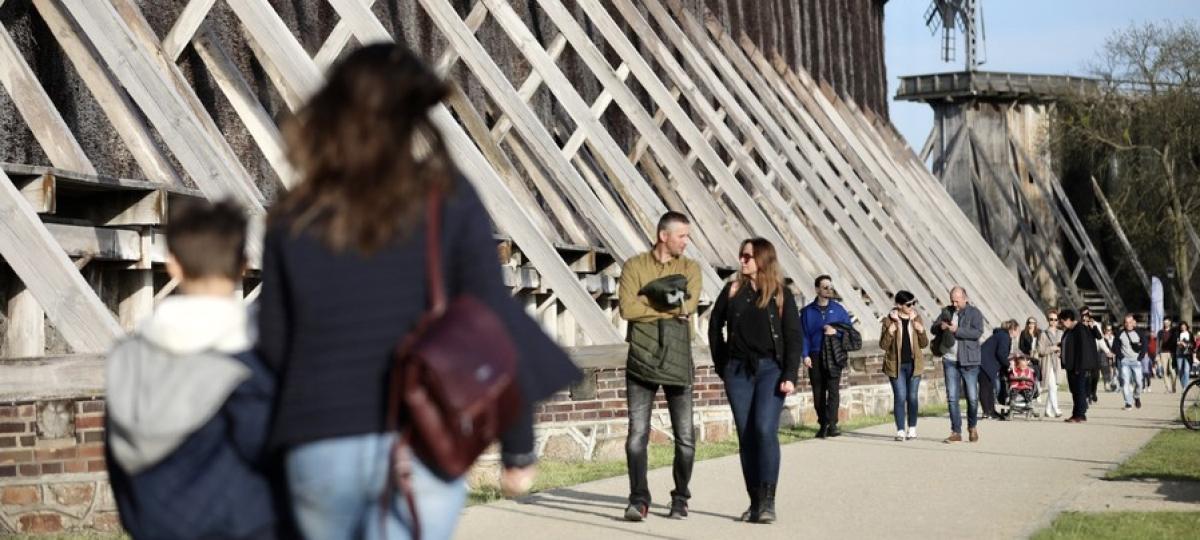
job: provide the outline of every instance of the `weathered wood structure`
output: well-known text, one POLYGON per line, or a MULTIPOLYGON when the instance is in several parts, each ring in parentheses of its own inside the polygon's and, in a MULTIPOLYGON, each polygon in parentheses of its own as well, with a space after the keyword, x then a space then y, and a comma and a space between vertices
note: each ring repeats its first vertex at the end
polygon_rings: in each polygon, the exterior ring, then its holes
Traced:
POLYGON ((72 94, 98 109, 130 160, 119 165, 108 152, 100 172, 132 172, 133 181, 99 174, 86 147, 96 149, 64 115, 25 58, 51 54, 49 45, 24 53, 6 32, 5 91, 40 151, 28 155, 37 166, 6 166, 8 232, 3 253, 15 276, 7 286, 6 355, 101 351, 172 288, 154 268, 165 207, 175 197, 233 197, 259 217, 275 194, 292 183, 274 119, 297 106, 321 84, 321 70, 353 44, 403 38, 423 51, 463 90, 432 115, 495 217, 507 280, 553 333, 568 345, 620 343, 622 330, 612 302, 619 262, 648 247, 655 218, 668 208, 686 211, 697 224, 692 256, 703 262, 706 298, 714 295, 742 237, 761 235, 778 245, 785 270, 804 290, 816 274, 832 273, 847 304, 864 321, 886 313, 890 295, 903 287, 914 291, 927 310, 945 301, 948 287, 959 282, 971 289, 992 320, 1036 311, 1004 270, 971 264, 985 253, 977 237, 924 210, 935 186, 878 118, 796 68, 781 53, 758 48, 766 39, 732 34, 728 22, 683 1, 537 1, 521 9, 503 0, 481 0, 462 12, 446 0, 407 3, 337 0, 292 10, 293 28, 267 0, 180 2, 168 20, 165 9, 143 10, 133 1, 10 0, 5 8, 22 15, 21 24, 50 28, 63 60, 58 77, 79 84, 72 94), (61 343, 24 330, 44 312, 61 343), (300 22, 305 8, 323 14, 327 35, 300 22), (952 243, 930 231, 956 230, 952 243), (233 119, 209 111, 227 104, 233 119))
MULTIPOLYGON (((1052 168, 1046 138, 1054 102, 1067 92, 1095 92, 1097 81, 1075 77, 970 71, 903 77, 896 99, 927 102, 934 110, 934 127, 920 155, 955 201, 1012 272, 1018 275, 1025 290, 1045 307, 1093 305, 1099 311, 1125 313, 1125 305, 1110 274, 1052 168)), ((1150 280, 1140 277, 1148 289, 1150 280)))

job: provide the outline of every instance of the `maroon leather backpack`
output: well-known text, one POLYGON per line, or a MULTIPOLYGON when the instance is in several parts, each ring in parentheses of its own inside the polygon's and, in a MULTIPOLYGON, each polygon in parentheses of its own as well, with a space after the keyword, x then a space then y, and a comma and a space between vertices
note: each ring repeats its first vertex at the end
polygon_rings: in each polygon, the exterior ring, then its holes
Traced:
POLYGON ((429 300, 428 310, 416 327, 393 353, 386 429, 400 433, 391 453, 391 473, 382 503, 389 507, 397 486, 406 498, 413 521, 413 537, 421 536, 410 482, 411 468, 408 453, 411 448, 425 465, 444 478, 456 478, 465 474, 481 453, 514 423, 520 410, 521 396, 517 379, 517 350, 503 322, 484 302, 463 293, 447 303, 441 264, 440 224, 441 194, 435 190, 429 193, 426 216, 426 260, 429 300))

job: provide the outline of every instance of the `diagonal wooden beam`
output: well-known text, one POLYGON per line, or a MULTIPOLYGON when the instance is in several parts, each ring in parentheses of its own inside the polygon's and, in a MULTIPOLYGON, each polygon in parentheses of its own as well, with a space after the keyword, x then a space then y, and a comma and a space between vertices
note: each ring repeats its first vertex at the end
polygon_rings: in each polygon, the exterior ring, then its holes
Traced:
POLYGON ((8 93, 18 111, 45 153, 55 167, 92 174, 97 172, 76 139, 20 52, 8 31, 0 24, 0 82, 8 93))
POLYGON ((109 349, 116 338, 122 334, 120 326, 41 222, 37 215, 16 189, 7 174, 0 170, 0 222, 5 223, 0 229, 0 254, 32 294, 51 321, 76 353, 102 353, 109 349))
POLYGON ((175 23, 162 42, 162 48, 168 57, 173 61, 177 60, 179 56, 198 30, 212 8, 216 0, 190 0, 177 19, 175 23))
POLYGON ((1126 252, 1139 279, 1146 289, 1149 295, 1151 282, 1149 277, 1141 263, 1137 253, 1130 242, 1113 209, 1110 205, 1099 184, 1093 175, 1090 179, 1093 190, 1104 211, 1104 213, 1126 252))

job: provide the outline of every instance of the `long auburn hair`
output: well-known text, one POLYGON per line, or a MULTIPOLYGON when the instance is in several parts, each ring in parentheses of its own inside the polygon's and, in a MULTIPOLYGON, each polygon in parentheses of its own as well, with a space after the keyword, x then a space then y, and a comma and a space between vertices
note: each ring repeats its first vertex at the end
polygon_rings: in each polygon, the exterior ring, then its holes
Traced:
MULTIPOLYGON (((772 243, 761 237, 744 240, 739 249, 739 255, 749 244, 752 249, 757 268, 756 282, 759 295, 756 305, 760 308, 767 308, 771 299, 775 299, 778 307, 783 308, 784 296, 784 288, 782 272, 777 259, 777 253, 772 243)), ((739 287, 745 290, 751 290, 752 284, 750 278, 743 274, 738 274, 739 287)))
POLYGON ((393 44, 374 44, 358 49, 333 68, 325 85, 292 117, 286 120, 282 129, 288 158, 300 176, 300 183, 272 209, 272 219, 289 218, 293 235, 309 229, 333 251, 355 250, 369 256, 400 235, 409 234, 422 215, 426 196, 433 188, 448 193, 456 174, 440 133, 427 115, 428 110, 448 96, 451 88, 425 63, 405 47, 393 44))

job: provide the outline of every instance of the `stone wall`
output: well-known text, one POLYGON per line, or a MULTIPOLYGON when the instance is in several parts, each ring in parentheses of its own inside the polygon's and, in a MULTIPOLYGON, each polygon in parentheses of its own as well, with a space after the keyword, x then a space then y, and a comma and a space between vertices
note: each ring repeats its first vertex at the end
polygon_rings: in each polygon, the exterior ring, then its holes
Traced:
POLYGON ((119 529, 118 517, 105 471, 103 436, 104 403, 101 397, 83 397, 30 402, 0 403, 0 536, 10 533, 51 533, 81 528, 110 531, 119 529))

